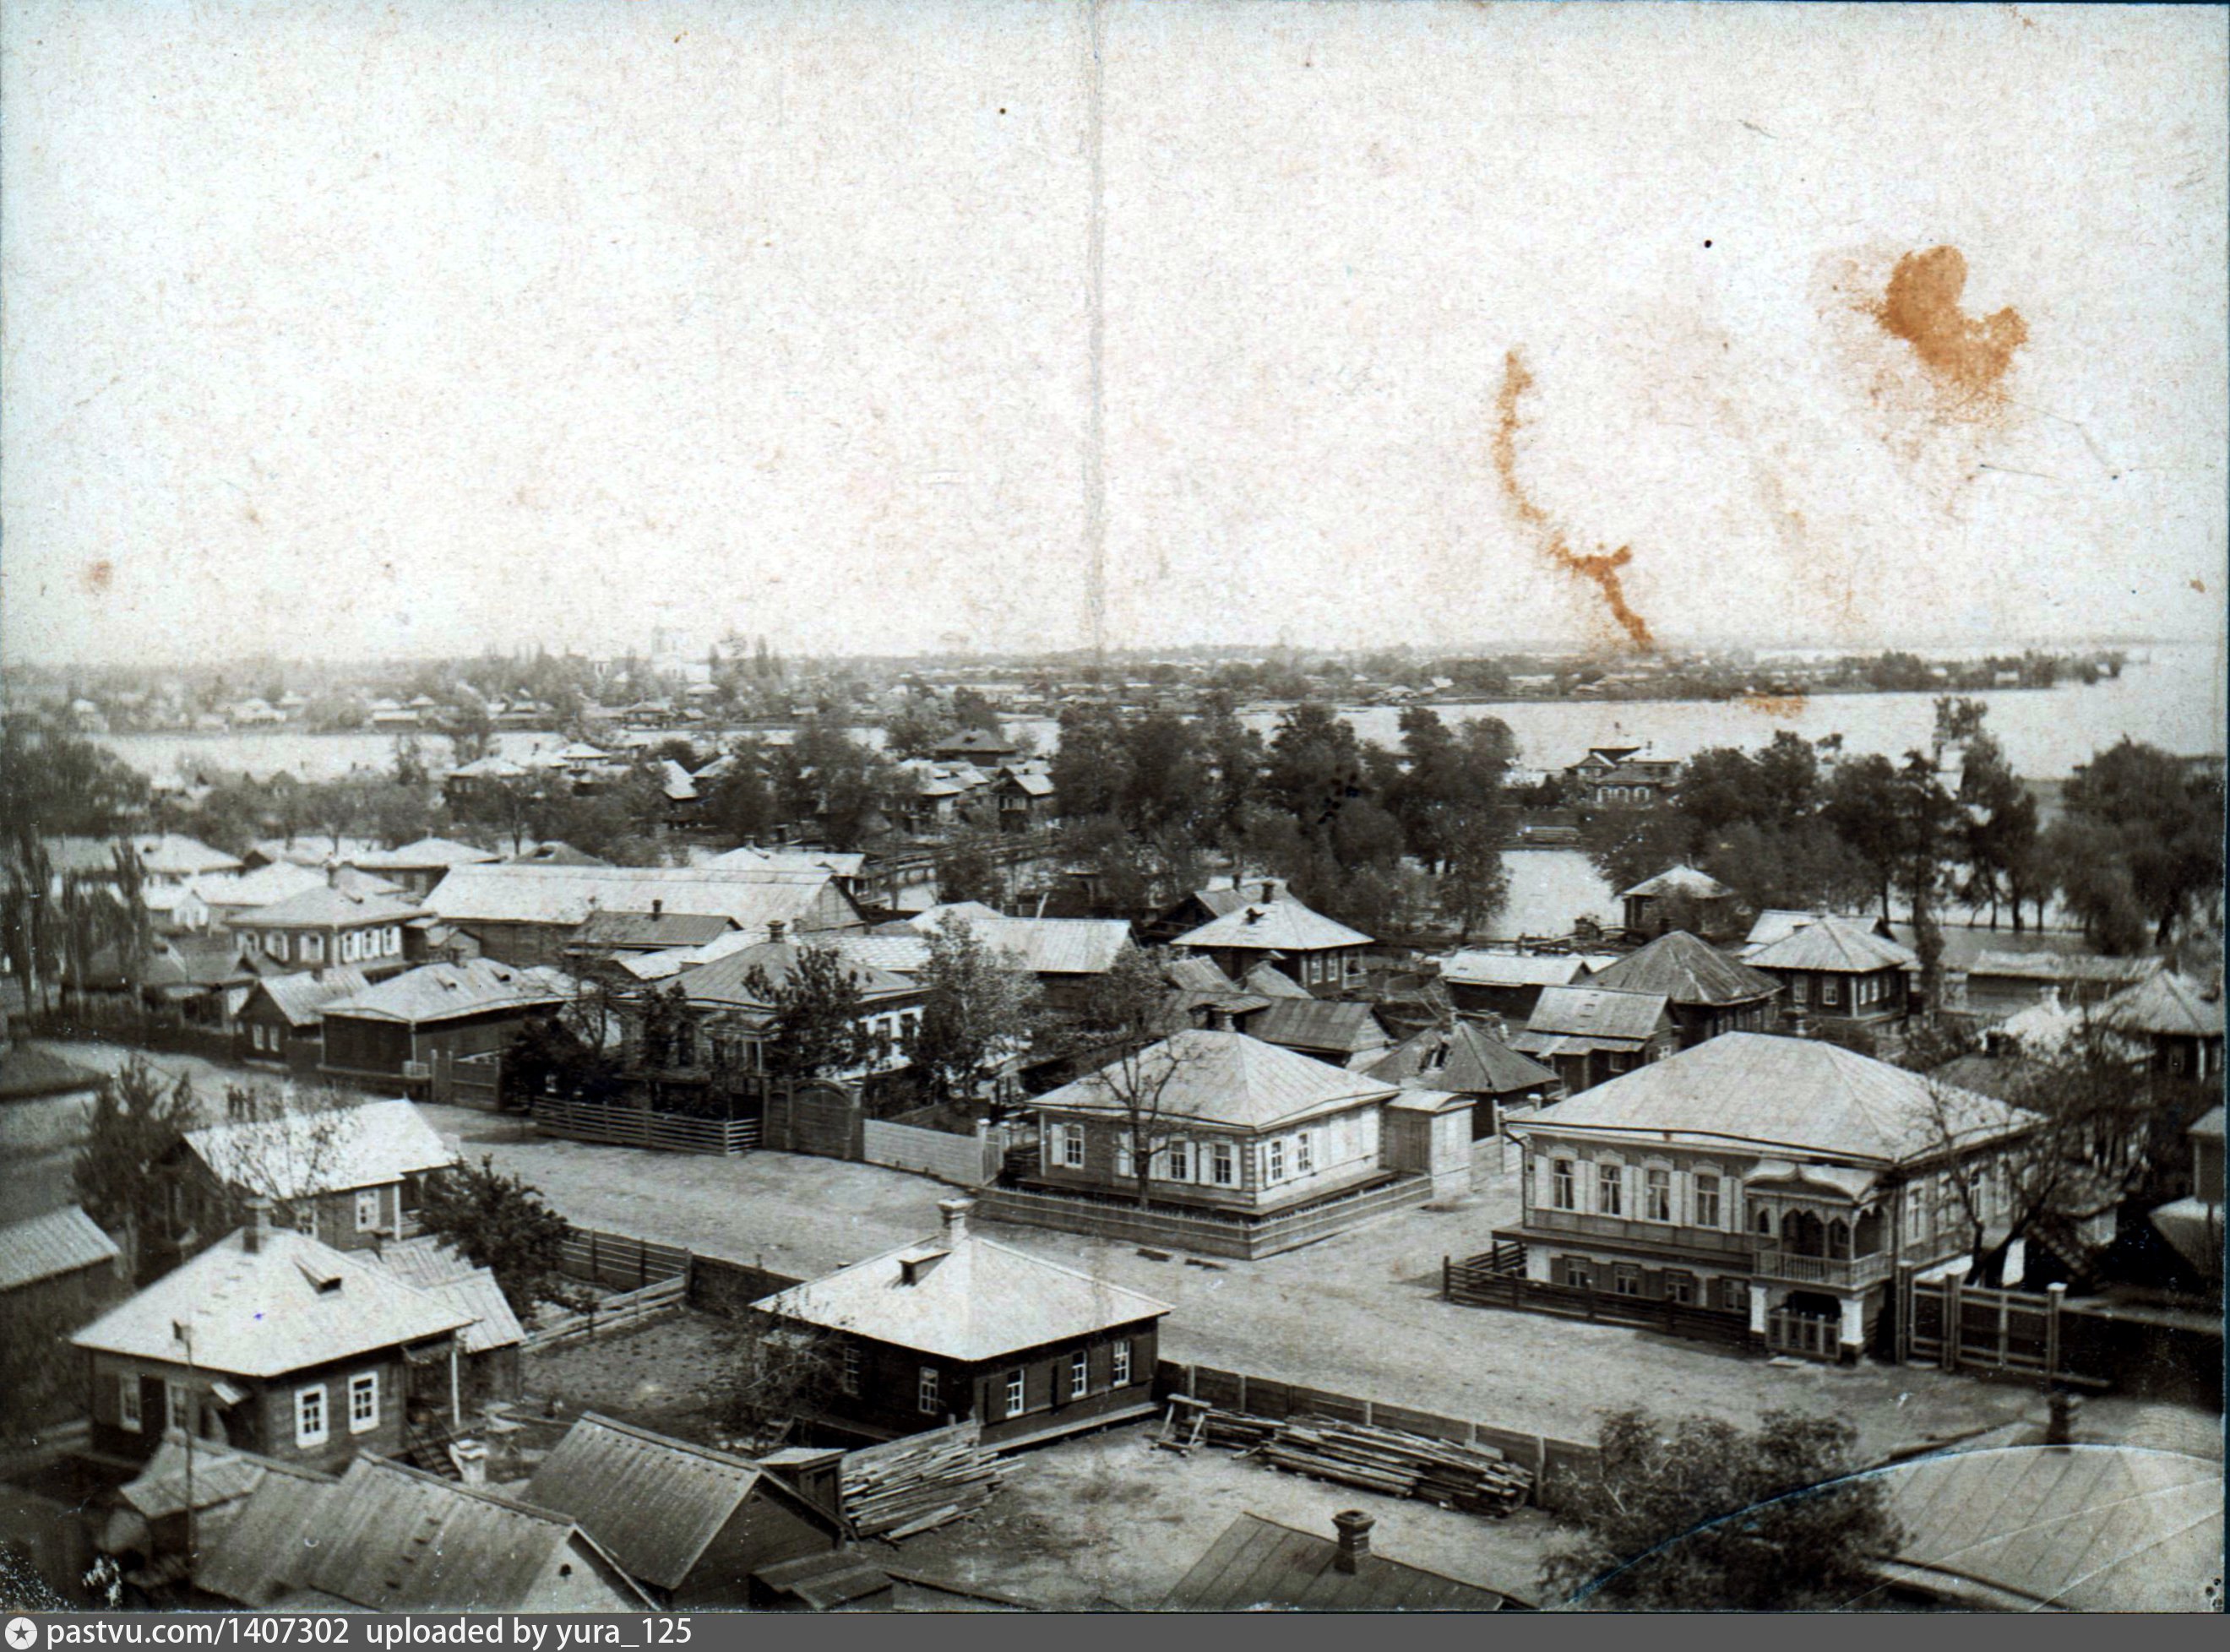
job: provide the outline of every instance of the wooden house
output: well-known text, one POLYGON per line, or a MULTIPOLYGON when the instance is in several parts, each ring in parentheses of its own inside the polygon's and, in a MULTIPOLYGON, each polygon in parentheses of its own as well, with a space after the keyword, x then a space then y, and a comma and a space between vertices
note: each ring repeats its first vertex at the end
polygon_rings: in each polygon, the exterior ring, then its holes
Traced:
POLYGON ((1671 790, 1679 779, 1682 765, 1676 761, 1648 757, 1644 746, 1591 747, 1586 756, 1563 771, 1582 805, 1592 809, 1653 807, 1671 790))
POLYGON ((1983 949, 1966 963, 1961 1007, 1969 1015, 1983 1020, 2001 1019, 2041 1000, 2050 988, 2064 1004, 2080 1006, 2094 1006, 2149 979, 2165 967, 2158 957, 2117 957, 2044 951, 2025 952, 1983 949))
POLYGON ((0 1326, 7 1327, 4 1345, 0 1345, 0 1380, 23 1381, 29 1395, 44 1385, 51 1402, 40 1417, 16 1416, 20 1424, 57 1424, 78 1415, 81 1399, 73 1385, 55 1380, 74 1361, 67 1338, 129 1292, 121 1250, 77 1205, 70 1205, 28 1219, 0 1225, 0 1326))
POLYGON ((2151 1070, 2164 1076, 2199 1082, 2220 1079, 2224 1060, 2224 1007, 2220 982, 2205 983, 2182 974, 2166 971, 2110 999, 2097 1012, 2100 1024, 2144 1045, 2151 1070))
POLYGON ((1265 903, 1287 897, 1284 880, 1273 878, 1250 878, 1226 886, 1191 890, 1154 916, 1144 928, 1144 938, 1155 944, 1164 944, 1182 935, 1211 922, 1251 903, 1265 903))
POLYGON ((1001 953, 1036 979, 1046 1006, 1056 1012, 1075 1012, 1084 1008, 1096 987, 1133 947, 1131 925, 1122 919, 1011 917, 976 902, 934 906, 908 921, 908 926, 925 938, 949 919, 963 923, 986 946, 1001 953))
POLYGON ((1053 823, 1056 811, 1054 783, 1049 772, 1041 764, 1010 765, 1001 767, 989 788, 998 829, 1002 834, 1020 834, 1041 829, 1053 823))
POLYGON ((413 899, 422 899, 456 866, 487 865, 501 858, 494 852, 452 839, 429 836, 393 849, 380 848, 357 853, 350 863, 361 870, 385 877, 401 886, 413 899))
POLYGON ((1629 936, 1649 940, 1673 929, 1686 929, 1716 939, 1730 935, 1737 915, 1735 893, 1715 877, 1685 865, 1672 867, 1621 892, 1624 929, 1629 936))
POLYGON ((1494 1030, 1473 1020, 1460 1020, 1449 1028, 1425 1028, 1363 1069, 1365 1076, 1399 1086, 1459 1094, 1471 1099, 1470 1135, 1476 1141, 1499 1133, 1505 1115, 1530 1114, 1563 1096, 1564 1086, 1554 1070, 1512 1049, 1494 1030))
POLYGON ((262 978, 251 987, 235 1021, 235 1046, 240 1060, 282 1065, 305 1074, 316 1069, 322 1062, 321 1012, 325 1006, 365 990, 371 984, 361 971, 353 967, 333 967, 262 978))
POLYGON ((248 1224, 111 1309, 71 1338, 86 1357, 91 1447, 105 1456, 145 1459, 169 1427, 292 1462, 336 1469, 360 1450, 388 1455, 447 1436, 461 1419, 455 1334, 468 1321, 459 1310, 400 1282, 374 1264, 291 1230, 273 1227, 260 1201, 248 1224))
POLYGON ((1437 960, 1439 974, 1453 1008, 1466 1014, 1494 1016, 1519 1025, 1531 1016, 1544 990, 1583 985, 1591 978, 1593 970, 1607 964, 1609 959, 1565 953, 1529 953, 1483 948, 1466 948, 1437 960))
POLYGON ((1020 755, 1020 749, 1001 730, 973 727, 956 731, 934 743, 930 755, 939 761, 964 761, 996 765, 1014 759, 1020 755))
POLYGON ((726 916, 719 914, 667 913, 661 901, 655 901, 645 913, 603 909, 593 913, 580 927, 566 948, 569 957, 603 957, 706 947, 726 934, 741 934, 726 916))
POLYGON ((552 968, 513 967, 481 957, 424 965, 319 1007, 323 1054, 320 1070, 330 1077, 381 1084, 421 1096, 428 1094, 437 1064, 506 1048, 528 1022, 562 1006, 574 995, 573 981, 552 968))
POLYGON ((1779 980, 1734 961, 1692 934, 1677 929, 1664 933, 1647 946, 1596 971, 1589 984, 1603 990, 1662 995, 1669 1006, 1682 1049, 1729 1032, 1772 1031, 1775 1016, 1774 1000, 1782 988, 1779 980))
POLYGON ((796 1453, 822 1463, 826 1488, 820 1498, 809 1496, 783 1474, 755 1462, 587 1412, 579 1418, 536 1469, 525 1500, 570 1517, 606 1550, 635 1583, 669 1610, 740 1608, 765 1604, 754 1577, 766 1568, 840 1549, 846 1535, 835 1483, 835 1452, 796 1453))
POLYGON ((1231 1018, 1234 1028, 1265 1042, 1341 1067, 1366 1068, 1389 1048, 1391 1041, 1371 1005, 1366 1002, 1299 998, 1272 1000, 1231 1018))
POLYGON ((791 936, 864 929, 864 918, 827 869, 737 865, 654 868, 499 864, 454 867, 428 897, 428 905, 443 923, 470 936, 482 955, 520 966, 561 963, 581 926, 598 910, 719 916, 755 940, 770 939, 770 925, 781 924, 791 936))
MULTIPOLYGON (((675 979, 688 1004, 693 1036, 684 1036, 682 1047, 645 1057, 659 1066, 691 1069, 707 1065, 732 1073, 764 1074, 770 1068, 768 1042, 773 1032, 774 1006, 770 995, 788 983, 814 948, 841 952, 831 942, 777 940, 744 948, 680 973, 675 979)), ((845 959, 841 966, 860 996, 855 1025, 869 1047, 869 1057, 860 1066, 839 1077, 848 1079, 881 1078, 906 1070, 923 1012, 925 992, 914 979, 845 959)))
POLYGON ((1856 922, 1829 917, 1793 924, 1785 935, 1748 954, 1748 967, 1778 982, 1783 991, 1779 1010, 1790 1032, 1880 1031, 1905 1020, 1914 1006, 1917 958, 1909 948, 1856 922))
POLYGON ((404 950, 404 927, 427 915, 425 908, 411 901, 367 892, 351 892, 331 884, 267 905, 234 914, 228 921, 232 930, 252 943, 265 957, 280 965, 316 968, 330 965, 353 966, 372 979, 408 968, 404 950))
POLYGON ((1591 987, 1544 989, 1524 1032, 1510 1040, 1511 1049, 1551 1068, 1573 1095, 1671 1055, 1679 1046, 1679 1034, 1664 994, 1608 991, 1591 987))
POLYGON ((1319 914, 1299 901, 1288 897, 1248 903, 1175 938, 1171 945, 1208 955, 1236 980, 1258 963, 1267 962, 1277 965, 1314 997, 1340 997, 1360 973, 1363 951, 1372 943, 1370 936, 1319 914))
POLYGON ((943 1202, 944 1231, 770 1296, 754 1306, 787 1327, 829 1340, 836 1380, 819 1405, 816 1421, 838 1433, 878 1441, 973 1420, 987 1443, 1017 1444, 1151 1415, 1158 1324, 1168 1306, 1081 1272, 983 1238, 968 1227, 972 1200, 943 1202))
POLYGON ((493 1400, 516 1400, 522 1392, 525 1330, 490 1269, 474 1267, 444 1242, 432 1236, 422 1236, 359 1253, 407 1284, 472 1317, 458 1333, 460 1390, 462 1404, 468 1411, 493 1400))
POLYGON ((459 1150, 433 1129, 416 1105, 405 1100, 391 1100, 207 1126, 186 1134, 177 1151, 182 1173, 178 1201, 190 1233, 226 1228, 248 1202, 261 1198, 280 1211, 286 1224, 342 1250, 371 1249, 414 1232, 424 1179, 460 1161, 459 1150))
POLYGON ((2010 1184, 2005 1158, 2035 1126, 2033 1115, 1824 1042, 1733 1032, 1629 1073, 1509 1128, 1525 1147, 1521 1224, 1496 1236, 1524 1246, 1526 1276, 1536 1284, 1715 1309, 1773 1352, 1850 1360, 1872 1341, 1898 1270, 1947 1263, 1967 1253, 1973 1234, 1954 1176, 1969 1182, 1986 1219, 2003 1222, 2010 1184))
POLYGON ((1491 1590, 1374 1552, 1371 1539, 1376 1521, 1370 1514, 1351 1509, 1333 1515, 1331 1534, 1309 1532, 1248 1513, 1238 1514, 1158 1606, 1164 1612, 1228 1614, 1266 1611, 1359 1612, 1483 1612, 1526 1609, 1523 1603, 1491 1590))

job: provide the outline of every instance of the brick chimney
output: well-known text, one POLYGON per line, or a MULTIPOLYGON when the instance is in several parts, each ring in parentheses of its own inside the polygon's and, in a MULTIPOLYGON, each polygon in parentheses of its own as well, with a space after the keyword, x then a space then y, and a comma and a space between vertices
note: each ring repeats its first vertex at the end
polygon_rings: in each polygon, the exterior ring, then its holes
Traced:
POLYGON ((1347 1510, 1332 1516, 1338 1545, 1334 1564, 1338 1572, 1351 1574, 1357 1572, 1360 1561, 1370 1554, 1370 1534, 1375 1524, 1374 1517, 1362 1511, 1347 1510))
POLYGON ((654 898, 651 903, 651 916, 654 922, 662 917, 663 902, 661 898, 654 898))
POLYGON ((975 1207, 975 1200, 968 1199, 955 1199, 939 1201, 938 1207, 943 1220, 944 1237, 947 1245, 956 1245, 967 1236, 969 1215, 975 1207))
POLYGON ((248 1201, 248 1221, 242 1234, 242 1249, 248 1254, 257 1254, 261 1252, 271 1231, 271 1205, 267 1199, 257 1194, 248 1201))
POLYGON ((1260 898, 1265 903, 1273 903, 1276 898, 1276 885, 1273 881, 1266 879, 1260 885, 1260 898))
POLYGON ((777 944, 783 942, 785 935, 786 927, 784 921, 779 920, 770 920, 767 926, 769 942, 777 944))

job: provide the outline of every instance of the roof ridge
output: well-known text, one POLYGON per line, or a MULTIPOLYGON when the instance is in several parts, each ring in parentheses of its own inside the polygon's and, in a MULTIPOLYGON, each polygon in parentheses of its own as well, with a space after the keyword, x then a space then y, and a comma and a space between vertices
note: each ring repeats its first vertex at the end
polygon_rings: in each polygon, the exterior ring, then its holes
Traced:
POLYGON ((708 1458, 719 1466, 739 1469, 751 1475, 764 1475, 766 1471, 762 1464, 748 1458, 695 1442, 665 1435, 600 1412, 583 1411, 575 1423, 588 1423, 654 1446, 708 1458))

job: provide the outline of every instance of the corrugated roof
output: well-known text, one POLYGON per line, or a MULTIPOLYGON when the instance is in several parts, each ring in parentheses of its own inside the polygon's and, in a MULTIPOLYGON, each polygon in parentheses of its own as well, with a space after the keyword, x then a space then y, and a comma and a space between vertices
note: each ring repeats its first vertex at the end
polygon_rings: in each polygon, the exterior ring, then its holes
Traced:
POLYGON ((1795 925, 1782 938, 1747 952, 1747 964, 1758 970, 1785 969, 1866 972, 1891 967, 1917 967, 1917 955, 1899 942, 1880 936, 1862 924, 1829 916, 1795 925))
POLYGON ((1329 1051, 1347 1054, 1383 1048, 1389 1042, 1385 1029, 1377 1021, 1371 1004, 1306 999, 1275 1000, 1247 1018, 1245 1032, 1263 1041, 1293 1049, 1329 1051))
POLYGON ((1716 899, 1728 897, 1733 892, 1717 879, 1694 867, 1683 865, 1672 867, 1621 892, 1619 898, 1684 896, 1692 899, 1716 899))
POLYGON ((79 1347, 175 1364, 188 1363, 188 1345, 177 1334, 181 1326, 190 1328, 191 1361, 203 1370, 262 1379, 448 1334, 463 1327, 467 1317, 374 1266, 289 1229, 272 1228, 254 1254, 244 1250, 242 1231, 235 1231, 101 1316, 71 1339, 79 1347))
POLYGON ((1690 932, 1675 929, 1658 937, 1639 950, 1612 963, 1591 975, 1589 984, 1604 990, 1660 994, 1674 1004, 1711 1006, 1743 1003, 1769 997, 1780 990, 1780 983, 1735 961, 1690 932))
POLYGON ((1486 949, 1466 949, 1440 960, 1440 978, 1453 984, 1489 987, 1516 987, 1575 985, 1589 978, 1589 960, 1569 954, 1520 954, 1486 949))
POLYGON ((371 871, 423 871, 495 862, 500 858, 493 852, 453 839, 429 836, 391 850, 378 850, 352 857, 354 865, 371 871))
POLYGON ((2207 1584, 2221 1574, 2225 1488, 2220 1462, 2168 1451, 2104 1444, 2021 1446, 1948 1452, 1879 1470, 1902 1537, 1893 1561, 1957 1597, 1975 1583, 2013 1598, 1989 1604, 2094 1612, 2158 1612, 2207 1610, 2207 1584))
POLYGON ((120 1253, 118 1245, 75 1204, 29 1219, 0 1225, 0 1293, 81 1269, 112 1263, 120 1253))
POLYGON ((1537 1037, 1563 1035, 1640 1045, 1654 1035, 1668 1018, 1668 1001, 1664 994, 1608 990, 1590 986, 1584 987, 1550 987, 1544 990, 1528 1021, 1525 1034, 1537 1037))
MULTIPOLYGON (((427 899, 433 912, 451 923, 510 922, 577 927, 599 909, 647 912, 655 900, 668 912, 718 915, 763 937, 768 922, 779 921, 795 929, 812 919, 816 903, 829 891, 830 876, 826 871, 745 866, 634 869, 612 867, 494 865, 454 867, 427 899)), ((852 921, 857 918, 838 895, 852 921)))
POLYGON ((1505 1606, 1506 1597, 1492 1591, 1434 1573, 1374 1552, 1361 1558, 1351 1572, 1339 1569, 1337 1538, 1308 1533, 1248 1513, 1238 1515, 1162 1602, 1159 1610, 1189 1612, 1239 1612, 1261 1610, 1360 1611, 1497 1611, 1505 1606))
POLYGON ((351 967, 331 967, 321 972, 303 972, 267 978, 258 982, 251 993, 267 995, 288 1024, 299 1028, 317 1026, 323 1006, 368 988, 370 982, 361 971, 351 967))
POLYGON ((1426 1083, 1431 1088, 1470 1095, 1498 1096, 1552 1086, 1559 1081, 1553 1071, 1514 1050, 1493 1032, 1474 1022, 1465 1021, 1447 1031, 1429 1027, 1401 1044, 1366 1070, 1367 1076, 1397 1084, 1426 1083))
POLYGON ((571 978, 550 967, 514 966, 476 957, 453 963, 429 964, 403 973, 324 1006, 324 1014, 416 1025, 507 1007, 563 1003, 575 989, 571 978))
MULTIPOLYGON (((783 941, 746 947, 712 962, 685 971, 678 980, 689 1002, 751 1008, 770 1007, 749 981, 753 970, 763 972, 770 986, 779 986, 790 978, 815 942, 783 941)), ((906 978, 844 960, 843 966, 867 1001, 918 991, 916 983, 906 978)))
MULTIPOLYGON (((1237 1032, 1187 1029, 1146 1048, 1136 1057, 1137 1068, 1149 1087, 1167 1071, 1157 1107, 1163 1123, 1196 1122, 1257 1131, 1389 1096, 1395 1087, 1237 1032)), ((1129 1108, 1105 1075, 1121 1070, 1118 1063, 1040 1096, 1034 1105, 1047 1111, 1128 1116, 1129 1108)))
POLYGON ((1318 913, 1289 896, 1266 904, 1257 902, 1236 909, 1177 938, 1172 944, 1204 949, 1221 947, 1286 951, 1309 951, 1368 944, 1372 938, 1318 913))
POLYGON ((415 902, 371 892, 352 892, 323 884, 267 905, 235 913, 227 921, 236 928, 337 928, 402 923, 425 915, 429 909, 415 902))
POLYGON ((690 948, 703 946, 733 927, 727 918, 717 914, 603 910, 593 914, 575 934, 574 941, 585 947, 690 948))
POLYGON ((1755 1144, 1881 1165, 1927 1157, 1939 1147, 1937 1095, 1963 1143, 1982 1141, 2026 1128, 2032 1116, 2005 1103, 1951 1087, 1824 1042, 1752 1033, 1729 1033, 1608 1081, 1523 1122, 1520 1130, 1663 1134, 1755 1144))
POLYGON ((580 1417, 535 1471, 525 1496, 537 1505, 566 1514, 608 1550, 630 1577, 667 1591, 680 1587, 712 1542, 746 1500, 764 1487, 835 1534, 833 1520, 796 1498, 750 1461, 589 1413, 580 1417))
POLYGON ((970 1363, 1159 1317, 1169 1305, 1071 1269, 970 1233, 917 1241, 764 1299, 754 1307, 802 1323, 845 1332, 906 1348, 970 1363))
POLYGON ((2221 1038, 2225 1032, 2224 1006, 2220 990, 2210 993, 2206 985, 2184 974, 2163 970, 2142 984, 2112 998, 2098 1012, 2101 1022, 2130 1033, 2221 1038))

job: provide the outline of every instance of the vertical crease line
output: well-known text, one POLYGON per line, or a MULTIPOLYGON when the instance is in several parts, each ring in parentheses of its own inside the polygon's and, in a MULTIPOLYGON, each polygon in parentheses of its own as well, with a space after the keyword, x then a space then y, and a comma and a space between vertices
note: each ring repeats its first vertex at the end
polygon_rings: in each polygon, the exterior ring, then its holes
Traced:
POLYGON ((1101 0, 1091 0, 1086 9, 1086 144, 1090 199, 1086 254, 1088 399, 1084 461, 1084 519, 1090 641, 1095 662, 1103 661, 1105 646, 1105 491, 1104 465, 1104 172, 1102 144, 1103 35, 1101 0))

